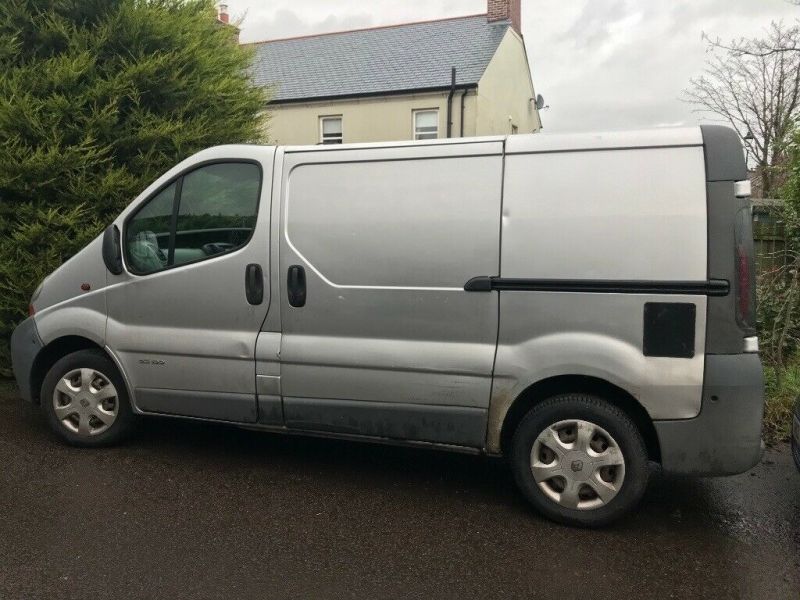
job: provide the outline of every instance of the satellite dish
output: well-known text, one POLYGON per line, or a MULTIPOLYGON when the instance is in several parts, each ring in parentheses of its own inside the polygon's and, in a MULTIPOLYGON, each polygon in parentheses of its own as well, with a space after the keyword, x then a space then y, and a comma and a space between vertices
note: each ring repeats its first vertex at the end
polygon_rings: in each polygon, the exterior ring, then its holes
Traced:
POLYGON ((545 106, 545 101, 542 95, 538 94, 536 98, 535 103, 537 110, 542 110, 545 106))

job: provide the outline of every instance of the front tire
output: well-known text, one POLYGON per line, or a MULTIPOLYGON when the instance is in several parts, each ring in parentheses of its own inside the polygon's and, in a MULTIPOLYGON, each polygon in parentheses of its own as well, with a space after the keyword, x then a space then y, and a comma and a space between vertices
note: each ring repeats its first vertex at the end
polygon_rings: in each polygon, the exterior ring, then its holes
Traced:
POLYGON ((564 394, 546 400, 535 406, 520 423, 513 436, 510 456, 513 473, 520 490, 536 509, 550 519, 563 524, 585 527, 602 527, 631 512, 639 503, 646 489, 649 475, 647 450, 641 434, 633 421, 621 410, 603 399, 587 394, 564 394))
POLYGON ((132 411, 125 384, 114 363, 101 350, 82 350, 63 357, 51 367, 44 379, 41 391, 41 404, 51 429, 64 441, 70 445, 84 447, 97 447, 115 444, 128 435, 133 428, 135 417, 132 411))

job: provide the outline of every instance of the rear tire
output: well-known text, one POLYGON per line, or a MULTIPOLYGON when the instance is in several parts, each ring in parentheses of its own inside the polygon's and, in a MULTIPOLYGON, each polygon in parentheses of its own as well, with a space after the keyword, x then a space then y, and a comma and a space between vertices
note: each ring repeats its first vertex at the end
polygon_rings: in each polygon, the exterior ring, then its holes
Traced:
POLYGON ((41 405, 51 428, 62 440, 71 445, 82 447, 101 447, 117 443, 130 434, 134 426, 135 416, 131 408, 126 386, 114 363, 101 350, 82 350, 63 357, 54 364, 45 376, 41 390, 41 405))
POLYGON ((521 491, 534 507, 549 519, 564 524, 583 527, 599 527, 607 525, 631 512, 639 503, 646 489, 649 476, 647 449, 641 434, 632 420, 621 410, 603 399, 587 394, 564 394, 546 400, 532 408, 516 429, 512 440, 510 460, 515 479, 521 491))

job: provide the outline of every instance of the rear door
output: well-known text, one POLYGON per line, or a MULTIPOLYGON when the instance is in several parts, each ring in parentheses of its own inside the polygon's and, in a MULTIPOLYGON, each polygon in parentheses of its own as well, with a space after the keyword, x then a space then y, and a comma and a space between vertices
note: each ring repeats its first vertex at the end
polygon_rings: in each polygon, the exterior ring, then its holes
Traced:
POLYGON ((474 276, 498 274, 503 142, 491 141, 358 149, 328 149, 287 151, 283 168, 280 261, 282 276, 280 374, 286 426, 300 430, 326 431, 483 447, 498 324, 498 293, 475 294, 463 291, 465 283, 474 276))

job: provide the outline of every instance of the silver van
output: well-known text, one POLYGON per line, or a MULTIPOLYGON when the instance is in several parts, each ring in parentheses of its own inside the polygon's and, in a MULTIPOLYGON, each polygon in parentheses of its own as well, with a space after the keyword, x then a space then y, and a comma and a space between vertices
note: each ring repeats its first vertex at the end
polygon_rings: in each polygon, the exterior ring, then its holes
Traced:
POLYGON ((632 509, 644 494, 651 461, 670 473, 723 476, 746 471, 760 460, 763 383, 755 329, 754 270, 749 191, 741 143, 734 131, 720 126, 605 134, 541 135, 312 147, 227 146, 208 149, 177 165, 143 192, 101 236, 45 279, 31 300, 31 316, 16 329, 12 341, 14 369, 22 396, 40 404, 54 430, 69 444, 105 446, 128 434, 137 415, 164 415, 223 422, 271 431, 415 445, 507 457, 521 492, 542 514, 566 524, 603 526, 632 509))

